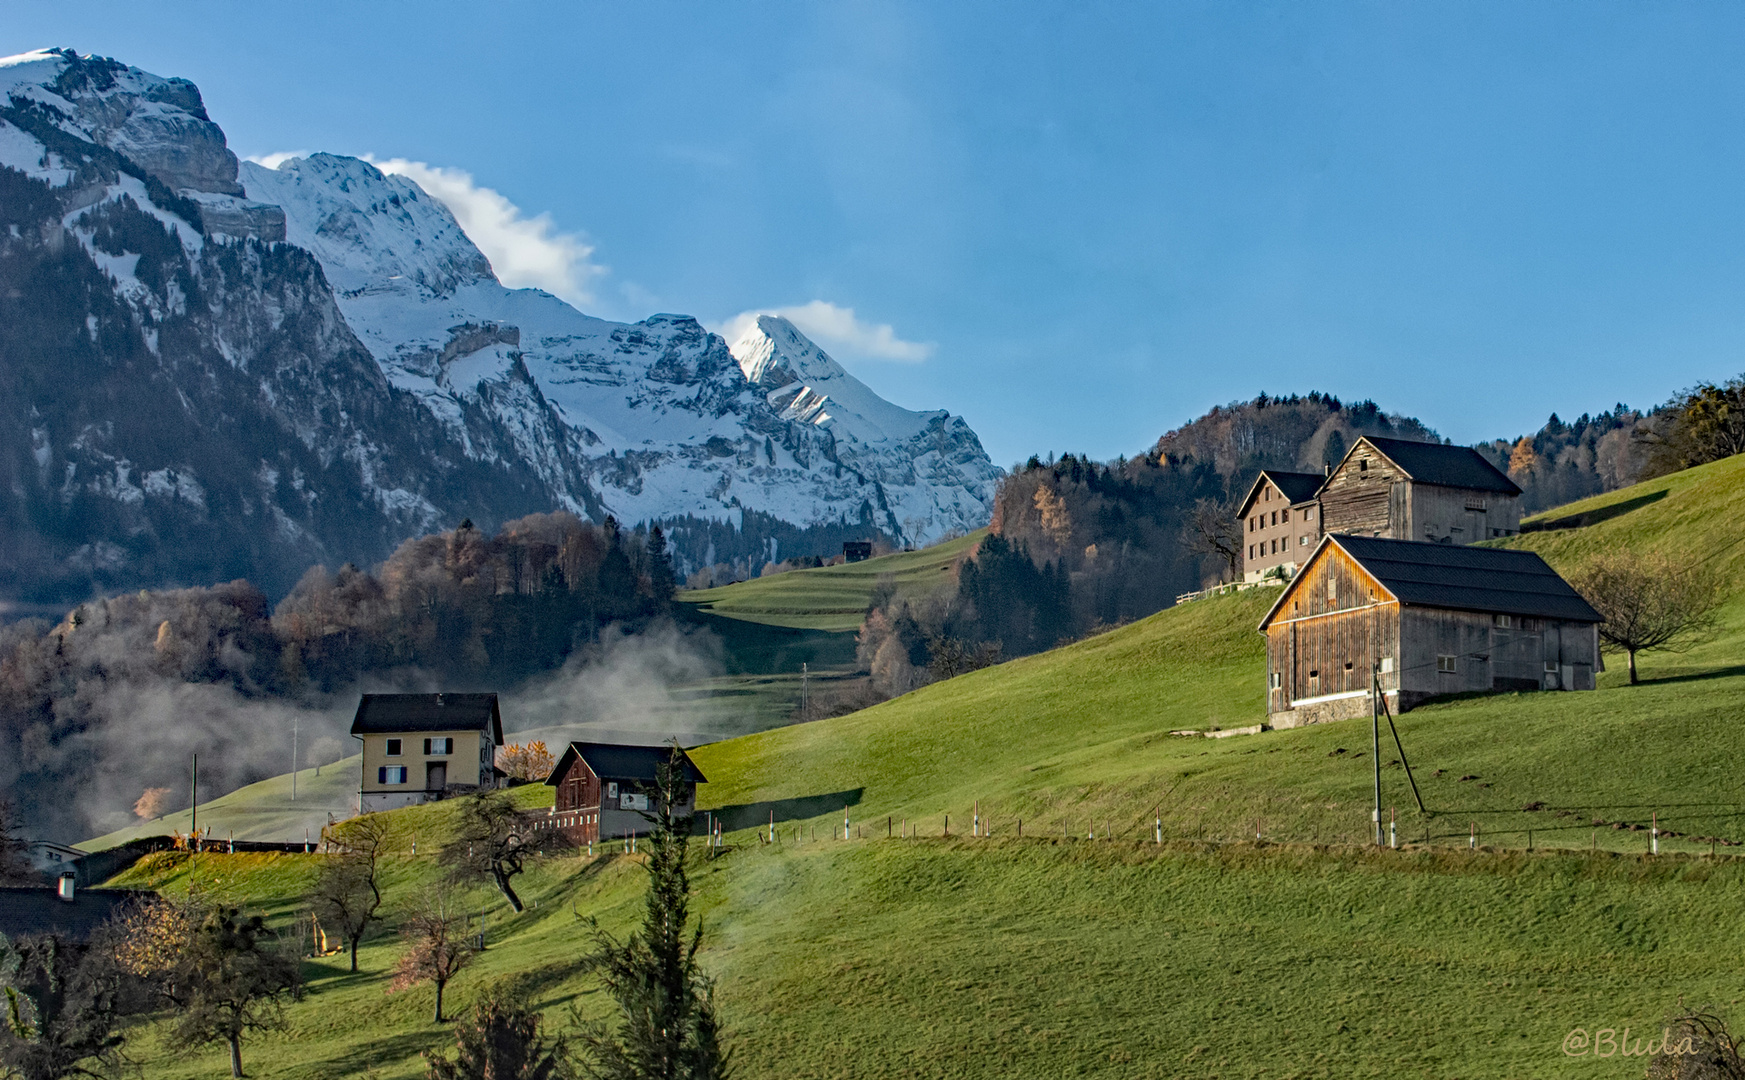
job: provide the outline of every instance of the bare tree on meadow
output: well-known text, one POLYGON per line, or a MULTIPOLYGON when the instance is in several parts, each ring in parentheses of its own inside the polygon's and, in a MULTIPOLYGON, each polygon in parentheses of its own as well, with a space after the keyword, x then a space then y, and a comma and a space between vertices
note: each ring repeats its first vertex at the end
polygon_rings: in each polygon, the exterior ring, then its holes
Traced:
POLYGON ((1713 637, 1718 625, 1716 611, 1725 595, 1720 575, 1710 568, 1679 562, 1660 554, 1639 555, 1615 552, 1594 556, 1569 575, 1570 584, 1604 617, 1598 631, 1603 641, 1627 653, 1630 685, 1638 684, 1636 654, 1645 650, 1680 652, 1713 637))
POLYGON ((466 938, 464 915, 446 892, 439 890, 421 899, 411 910, 400 926, 400 934, 408 946, 394 968, 387 992, 400 992, 429 981, 435 989, 434 1021, 443 1023, 443 1000, 446 986, 471 960, 474 951, 466 938))
POLYGON ((335 852, 324 859, 309 898, 313 913, 323 928, 334 932, 348 943, 350 955, 350 971, 357 972, 359 943, 372 923, 378 921, 383 900, 380 863, 385 852, 389 830, 383 815, 369 814, 324 829, 324 838, 335 852))
POLYGON ((1182 537, 1189 548, 1197 554, 1217 556, 1224 564, 1228 580, 1235 580, 1239 575, 1242 556, 1243 536, 1240 525, 1230 507, 1224 501, 1203 498, 1196 501, 1182 537))
POLYGON ((562 835, 552 828, 546 815, 533 815, 522 812, 504 792, 482 791, 466 799, 454 838, 442 851, 441 861, 449 867, 451 880, 458 882, 481 879, 490 879, 518 914, 525 906, 512 887, 511 879, 523 872, 528 861, 565 844, 562 835))

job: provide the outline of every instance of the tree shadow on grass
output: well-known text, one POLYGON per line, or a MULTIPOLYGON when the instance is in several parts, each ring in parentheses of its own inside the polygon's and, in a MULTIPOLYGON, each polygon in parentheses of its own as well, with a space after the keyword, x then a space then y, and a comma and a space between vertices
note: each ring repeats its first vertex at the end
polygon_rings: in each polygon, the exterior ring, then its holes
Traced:
POLYGON ((707 829, 708 814, 728 832, 769 824, 772 815, 775 822, 802 820, 837 812, 860 803, 865 788, 856 788, 831 793, 719 807, 697 812, 696 829, 707 829))
POLYGON ((1694 682, 1745 675, 1745 663, 1708 670, 1683 674, 1639 679, 1638 686, 1661 685, 1694 682))
MULTIPOLYGON (((373 1037, 333 1057, 309 1063, 310 1074, 331 1077, 353 1077, 369 1075, 376 1068, 416 1056, 423 1051, 452 1049, 454 1037, 445 1027, 437 1031, 428 1030, 411 1033, 373 1037)), ((245 1065, 248 1049, 245 1044, 245 1065)))
POLYGON ((1583 513, 1565 516, 1544 521, 1523 523, 1520 530, 1524 533, 1550 531, 1558 531, 1586 527, 1619 517, 1665 498, 1668 490, 1660 490, 1583 513))

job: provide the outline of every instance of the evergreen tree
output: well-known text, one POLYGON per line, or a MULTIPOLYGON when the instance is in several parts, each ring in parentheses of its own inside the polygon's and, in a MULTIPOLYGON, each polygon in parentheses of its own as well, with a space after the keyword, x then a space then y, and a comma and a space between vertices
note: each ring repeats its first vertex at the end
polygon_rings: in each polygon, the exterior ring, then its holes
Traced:
POLYGON ((597 948, 585 963, 600 976, 620 1012, 615 1029, 600 1024, 585 1028, 580 1038, 588 1074, 603 1080, 726 1080, 729 1064, 713 1002, 713 984, 695 960, 704 933, 701 925, 688 931, 688 843, 693 821, 675 812, 688 784, 684 770, 685 759, 675 742, 671 756, 657 769, 652 810, 643 814, 654 826, 646 846, 647 891, 642 926, 622 943, 604 931, 596 931, 597 948))
POLYGON ((651 586, 652 600, 657 613, 664 613, 669 609, 675 588, 675 576, 665 535, 660 525, 654 525, 649 534, 646 550, 646 556, 651 586))

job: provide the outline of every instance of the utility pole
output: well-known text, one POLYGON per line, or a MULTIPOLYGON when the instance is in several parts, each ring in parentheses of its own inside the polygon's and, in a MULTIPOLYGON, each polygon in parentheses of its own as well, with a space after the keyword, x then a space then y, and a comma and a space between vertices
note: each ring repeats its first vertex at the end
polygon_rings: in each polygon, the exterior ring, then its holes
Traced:
POLYGON ((1372 761, 1374 781, 1374 802, 1373 819, 1375 830, 1375 842, 1378 847, 1383 846, 1384 842, 1381 817, 1381 777, 1379 757, 1379 661, 1372 664, 1372 761))
POLYGON ((803 661, 802 666, 802 722, 808 721, 810 718, 809 709, 809 664, 803 661))
POLYGON ((298 718, 293 714, 293 740, 291 800, 295 802, 297 798, 298 735, 298 718))
POLYGON ((197 835, 197 808, 198 804, 197 789, 197 751, 191 757, 191 824, 190 831, 191 835, 197 835))

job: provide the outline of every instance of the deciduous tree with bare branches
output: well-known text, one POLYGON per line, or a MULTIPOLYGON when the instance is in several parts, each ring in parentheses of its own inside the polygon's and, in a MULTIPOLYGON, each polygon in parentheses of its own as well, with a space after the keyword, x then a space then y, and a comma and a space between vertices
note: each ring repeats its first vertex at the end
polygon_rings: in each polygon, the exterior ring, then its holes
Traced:
POLYGON ((527 861, 566 844, 561 834, 553 828, 547 815, 523 813, 504 792, 482 791, 467 799, 454 838, 443 850, 441 859, 450 869, 451 879, 457 882, 480 879, 491 879, 516 913, 523 911, 523 904, 511 885, 511 879, 524 871, 527 861))
POLYGON ((440 890, 427 895, 415 904, 401 924, 400 932, 408 947, 396 965, 388 987, 390 993, 406 990, 426 982, 433 984, 435 991, 434 1021, 443 1023, 443 997, 447 985, 471 960, 474 951, 466 939, 464 915, 446 893, 440 890))
POLYGON ((381 859, 386 850, 388 826, 383 814, 367 814, 324 829, 323 836, 332 852, 324 859, 309 897, 312 911, 324 930, 332 931, 348 943, 350 955, 350 970, 356 973, 359 943, 371 924, 379 920, 383 897, 379 872, 381 859))
POLYGON ((1710 638, 1717 628, 1716 611, 1724 596, 1722 580, 1716 572, 1702 565, 1678 562, 1662 554, 1641 555, 1613 552, 1592 557, 1569 574, 1569 582, 1605 618, 1598 630, 1603 641, 1626 653, 1630 685, 1638 684, 1636 653, 1653 650, 1679 652, 1710 638))

